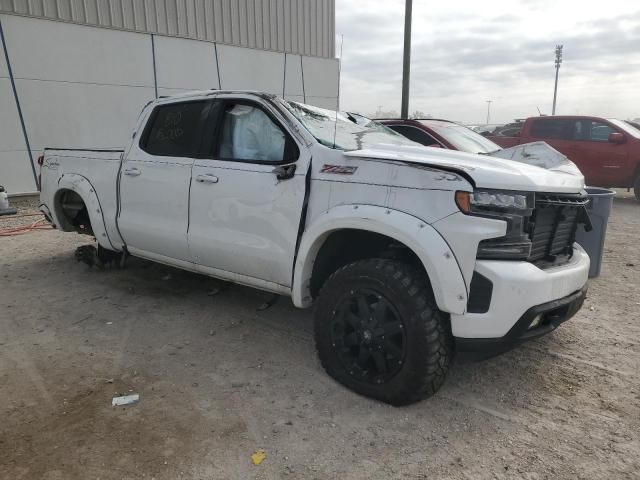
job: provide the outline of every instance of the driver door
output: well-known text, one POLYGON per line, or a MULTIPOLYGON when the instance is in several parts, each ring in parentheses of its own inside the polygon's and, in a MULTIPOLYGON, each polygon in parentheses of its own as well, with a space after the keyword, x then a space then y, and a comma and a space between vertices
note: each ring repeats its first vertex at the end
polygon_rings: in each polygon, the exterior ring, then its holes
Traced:
POLYGON ((211 137, 211 155, 194 161, 191 183, 188 239, 192 260, 201 272, 243 283, 276 291, 287 292, 291 285, 295 251, 305 195, 305 179, 310 159, 307 149, 299 147, 278 117, 278 113, 253 99, 219 96, 213 108, 210 132, 204 132, 211 137))

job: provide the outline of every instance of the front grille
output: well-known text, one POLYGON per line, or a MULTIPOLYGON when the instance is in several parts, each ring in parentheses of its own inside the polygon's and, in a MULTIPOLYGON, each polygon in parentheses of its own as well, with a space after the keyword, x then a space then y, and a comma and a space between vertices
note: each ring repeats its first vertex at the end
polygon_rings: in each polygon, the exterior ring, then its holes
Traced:
POLYGON ((586 197, 576 196, 546 195, 537 194, 534 211, 530 221, 530 238, 532 243, 531 252, 527 260, 536 264, 542 264, 546 262, 554 262, 560 257, 570 258, 572 251, 572 246, 574 242, 577 226, 581 219, 585 206, 588 201, 586 197))

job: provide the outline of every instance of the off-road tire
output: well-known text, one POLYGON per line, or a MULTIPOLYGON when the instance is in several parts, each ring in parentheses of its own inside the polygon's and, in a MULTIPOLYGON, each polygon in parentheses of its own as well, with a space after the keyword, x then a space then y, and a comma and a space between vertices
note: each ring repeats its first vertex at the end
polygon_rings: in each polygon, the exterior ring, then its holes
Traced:
POLYGON ((437 308, 428 278, 414 267, 394 260, 382 259, 368 259, 346 265, 331 275, 322 288, 317 303, 314 325, 316 346, 322 366, 330 376, 357 393, 397 406, 407 405, 426 398, 436 393, 443 383, 451 362, 454 350, 449 318, 437 308), (404 325, 403 341, 404 361, 399 363, 399 371, 381 384, 364 381, 353 374, 352 368, 346 368, 335 344, 334 324, 336 312, 344 310, 344 302, 349 302, 362 291, 378 293, 392 306, 404 325))

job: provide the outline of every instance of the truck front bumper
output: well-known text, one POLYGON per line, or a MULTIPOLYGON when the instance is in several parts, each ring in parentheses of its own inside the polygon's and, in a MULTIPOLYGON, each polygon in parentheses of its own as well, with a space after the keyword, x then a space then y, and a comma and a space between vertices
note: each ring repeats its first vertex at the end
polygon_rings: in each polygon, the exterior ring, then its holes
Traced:
POLYGON ((574 244, 574 253, 570 261, 563 265, 542 270, 529 262, 495 261, 477 261, 475 271, 492 283, 490 303, 485 313, 466 313, 462 315, 451 315, 452 332, 455 338, 458 352, 477 358, 487 358, 508 350, 522 342, 549 333, 559 325, 573 316, 581 307, 586 296, 589 265, 589 257, 579 245, 574 244))

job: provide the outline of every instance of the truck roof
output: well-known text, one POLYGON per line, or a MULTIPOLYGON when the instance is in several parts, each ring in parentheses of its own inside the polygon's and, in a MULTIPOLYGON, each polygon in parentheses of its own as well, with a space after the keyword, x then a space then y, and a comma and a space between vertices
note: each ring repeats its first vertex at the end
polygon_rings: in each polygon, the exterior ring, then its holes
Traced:
POLYGON ((166 96, 161 96, 154 100, 155 101, 178 99, 201 98, 219 94, 236 94, 253 95, 264 98, 267 97, 272 98, 278 95, 262 91, 254 90, 230 90, 210 89, 208 90, 196 90, 184 92, 166 96))

